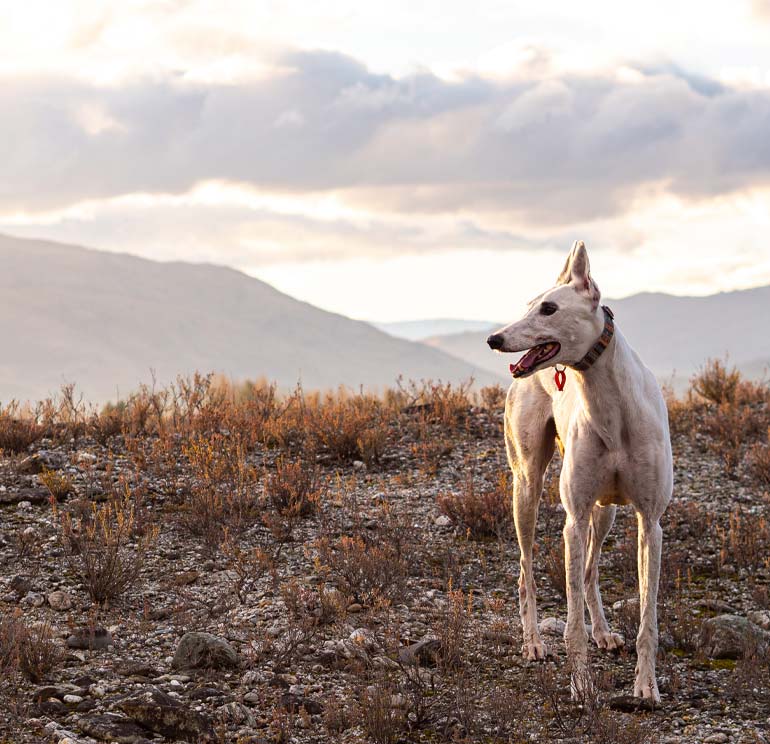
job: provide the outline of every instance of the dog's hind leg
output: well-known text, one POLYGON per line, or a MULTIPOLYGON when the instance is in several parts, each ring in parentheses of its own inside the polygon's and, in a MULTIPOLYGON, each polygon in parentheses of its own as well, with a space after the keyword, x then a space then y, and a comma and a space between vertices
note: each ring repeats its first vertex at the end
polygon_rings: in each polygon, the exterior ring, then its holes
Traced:
POLYGON ((640 591, 640 626, 637 638, 637 660, 634 692, 634 696, 660 701, 655 672, 655 667, 658 642, 657 609, 657 598, 660 569, 662 538, 662 531, 658 519, 653 519, 638 513, 638 564, 640 591))
POLYGON ((592 623, 592 635, 598 647, 604 649, 613 650, 622 646, 624 641, 621 635, 611 632, 605 616, 599 589, 598 568, 602 545, 615 520, 616 506, 601 506, 597 504, 592 509, 589 531, 584 585, 585 589, 585 595, 592 623))

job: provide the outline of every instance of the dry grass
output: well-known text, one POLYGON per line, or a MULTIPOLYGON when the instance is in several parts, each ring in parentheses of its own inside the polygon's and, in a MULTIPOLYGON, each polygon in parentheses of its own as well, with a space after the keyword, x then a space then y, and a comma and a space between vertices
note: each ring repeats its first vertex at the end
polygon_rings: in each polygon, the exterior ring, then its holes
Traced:
POLYGON ((469 468, 468 474, 459 493, 441 494, 437 500, 440 511, 450 518, 453 523, 465 529, 469 535, 476 538, 493 536, 500 537, 510 534, 512 528, 511 491, 510 479, 507 472, 503 472, 494 487, 479 488, 472 472, 469 468))

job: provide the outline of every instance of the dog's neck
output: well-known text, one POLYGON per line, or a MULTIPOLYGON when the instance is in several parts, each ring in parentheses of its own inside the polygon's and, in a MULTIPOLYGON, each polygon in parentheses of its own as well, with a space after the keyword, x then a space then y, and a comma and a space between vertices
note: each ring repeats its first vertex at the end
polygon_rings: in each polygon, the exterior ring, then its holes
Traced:
POLYGON ((604 350, 587 369, 572 371, 586 414, 598 433, 608 446, 615 445, 620 441, 623 412, 622 402, 626 396, 627 377, 623 373, 623 359, 624 351, 627 347, 623 338, 615 325, 612 337, 604 350))

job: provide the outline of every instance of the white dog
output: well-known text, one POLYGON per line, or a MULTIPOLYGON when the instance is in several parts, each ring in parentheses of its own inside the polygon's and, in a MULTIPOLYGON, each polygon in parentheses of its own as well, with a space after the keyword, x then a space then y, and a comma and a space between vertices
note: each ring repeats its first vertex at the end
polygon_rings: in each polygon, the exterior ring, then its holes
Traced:
POLYGON ((582 241, 575 243, 556 285, 533 300, 523 318, 488 337, 489 347, 502 352, 528 351, 510 368, 514 379, 506 400, 505 434, 508 459, 513 472, 513 507, 520 552, 519 598, 524 640, 522 652, 529 660, 543 659, 547 653, 538 631, 532 551, 544 473, 558 441, 564 455, 559 494, 567 515, 564 530, 568 616, 564 639, 573 671, 573 694, 587 685, 587 634, 584 619, 584 598, 588 605, 596 644, 602 649, 614 649, 624 644, 620 635, 611 632, 604 614, 598 584, 598 564, 602 544, 615 519, 616 505, 632 504, 638 518, 638 563, 641 617, 636 647, 638 657, 633 695, 659 702, 655 668, 658 641, 657 602, 662 536, 659 521, 671 498, 673 483, 672 458, 666 406, 657 382, 615 326, 611 310, 599 306, 600 291, 591 277, 587 252, 582 241))

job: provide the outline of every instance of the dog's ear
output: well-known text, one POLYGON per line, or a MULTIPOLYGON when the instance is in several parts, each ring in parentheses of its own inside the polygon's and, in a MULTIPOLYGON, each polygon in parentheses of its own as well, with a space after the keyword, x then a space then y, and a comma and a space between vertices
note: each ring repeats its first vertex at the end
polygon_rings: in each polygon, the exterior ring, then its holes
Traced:
POLYGON ((600 298, 600 291, 590 274, 590 263, 584 241, 575 241, 562 271, 557 280, 557 284, 573 284, 577 290, 585 292, 590 295, 594 309, 598 306, 600 298))

